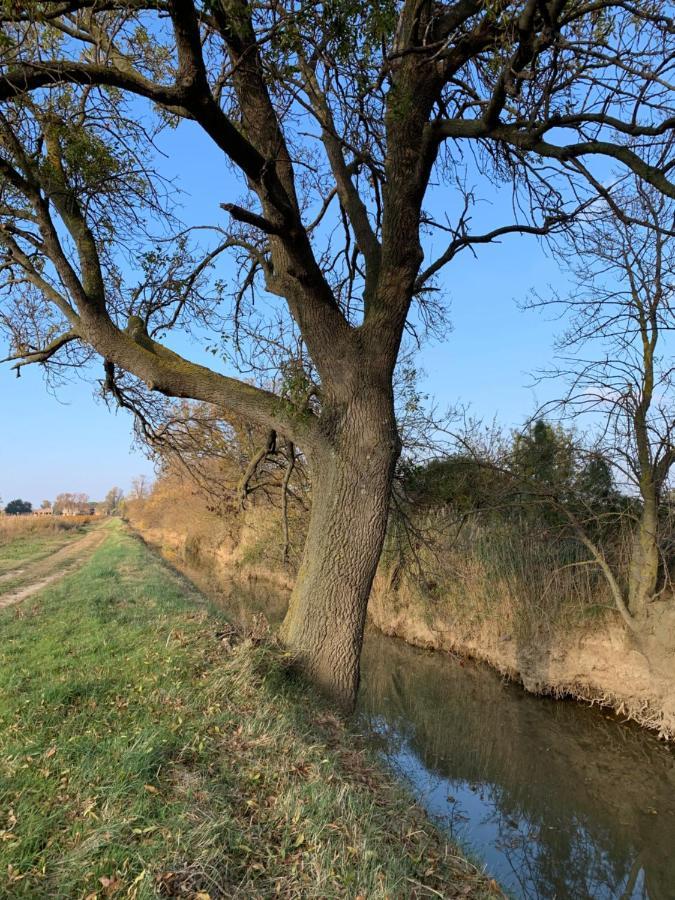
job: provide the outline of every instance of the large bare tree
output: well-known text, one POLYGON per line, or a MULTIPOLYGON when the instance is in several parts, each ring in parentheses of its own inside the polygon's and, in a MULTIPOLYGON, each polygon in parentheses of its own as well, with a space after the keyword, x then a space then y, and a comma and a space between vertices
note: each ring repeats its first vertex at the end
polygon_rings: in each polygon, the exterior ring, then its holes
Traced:
POLYGON ((310 461, 314 504, 303 559, 282 635, 312 678, 348 707, 355 697, 367 600, 383 542, 393 473, 400 446, 394 412, 392 379, 407 322, 433 314, 434 279, 461 251, 514 233, 549 234, 565 226, 610 165, 627 168, 658 190, 675 197, 671 173, 674 33, 671 4, 660 0, 383 0, 375 3, 218 0, 59 0, 3 4, 0 85, 0 228, 6 277, 3 318, 12 336, 14 364, 76 362, 92 351, 105 359, 107 387, 114 392, 129 373, 151 391, 203 401, 291 440, 310 461), (167 214, 162 181, 149 168, 149 114, 168 130, 189 119, 213 142, 241 183, 242 196, 222 198, 231 223, 216 244, 199 253, 178 231, 173 244, 151 245, 148 221, 167 214), (170 329, 230 321, 236 331, 249 288, 274 316, 286 309, 303 350, 283 366, 284 378, 258 385, 187 360, 159 341, 170 329), (471 215, 474 178, 514 188, 513 217, 474 232, 471 215), (235 254, 242 275, 233 291, 234 320, 223 312, 224 292, 208 273, 226 251, 235 254), (426 196, 430 207, 444 206, 448 214, 438 221, 424 207, 426 196))

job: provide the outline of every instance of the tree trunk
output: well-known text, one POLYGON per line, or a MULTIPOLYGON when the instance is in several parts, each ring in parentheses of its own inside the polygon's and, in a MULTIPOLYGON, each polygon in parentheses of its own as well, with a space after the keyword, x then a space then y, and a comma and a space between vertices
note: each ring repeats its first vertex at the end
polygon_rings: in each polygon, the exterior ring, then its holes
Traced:
POLYGON ((629 608, 634 617, 645 615, 647 604, 652 600, 657 588, 659 559, 657 528, 658 524, 657 502, 655 497, 644 498, 641 518, 633 542, 629 572, 629 608))
POLYGON ((329 439, 312 456, 312 511, 302 561, 286 617, 281 629, 282 642, 294 653, 302 670, 345 711, 353 710, 359 683, 359 666, 367 604, 385 535, 393 473, 399 450, 391 391, 366 387, 343 406, 323 411, 322 420, 331 422, 329 439))

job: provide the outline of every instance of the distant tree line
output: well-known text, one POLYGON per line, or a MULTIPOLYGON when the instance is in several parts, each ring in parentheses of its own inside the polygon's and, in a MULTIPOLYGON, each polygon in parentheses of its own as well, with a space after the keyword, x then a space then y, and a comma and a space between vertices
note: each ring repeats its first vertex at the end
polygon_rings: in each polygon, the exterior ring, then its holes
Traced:
POLYGON ((6 505, 4 510, 7 515, 17 515, 30 514, 32 511, 32 504, 29 502, 18 498, 11 501, 6 505))

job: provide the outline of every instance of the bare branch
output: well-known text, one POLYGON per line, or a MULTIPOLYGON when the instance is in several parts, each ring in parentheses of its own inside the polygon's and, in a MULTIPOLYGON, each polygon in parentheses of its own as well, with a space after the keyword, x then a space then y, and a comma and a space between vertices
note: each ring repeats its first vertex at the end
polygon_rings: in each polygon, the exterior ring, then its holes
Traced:
POLYGON ((21 368, 27 365, 38 363, 46 363, 61 349, 72 342, 81 340, 80 335, 74 331, 70 331, 60 335, 43 348, 39 349, 28 349, 23 352, 12 355, 0 360, 0 363, 12 362, 17 361, 11 368, 16 371, 16 378, 20 377, 21 373, 21 368))

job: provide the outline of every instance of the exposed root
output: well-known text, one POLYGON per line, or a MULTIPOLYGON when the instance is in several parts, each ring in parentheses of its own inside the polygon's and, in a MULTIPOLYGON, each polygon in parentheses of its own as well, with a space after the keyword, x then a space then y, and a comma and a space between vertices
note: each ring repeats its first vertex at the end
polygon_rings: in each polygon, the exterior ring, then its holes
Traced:
POLYGON ((588 705, 610 710, 625 723, 632 722, 656 733, 659 739, 667 741, 675 741, 675 724, 670 721, 663 710, 648 700, 631 700, 606 691, 594 690, 587 685, 577 684, 558 684, 543 689, 540 694, 558 699, 571 699, 588 705))

